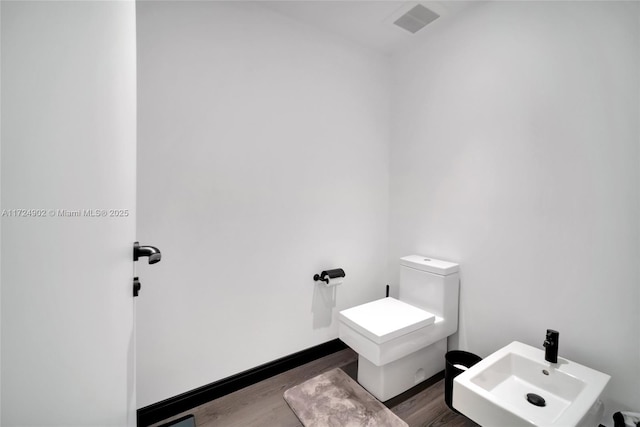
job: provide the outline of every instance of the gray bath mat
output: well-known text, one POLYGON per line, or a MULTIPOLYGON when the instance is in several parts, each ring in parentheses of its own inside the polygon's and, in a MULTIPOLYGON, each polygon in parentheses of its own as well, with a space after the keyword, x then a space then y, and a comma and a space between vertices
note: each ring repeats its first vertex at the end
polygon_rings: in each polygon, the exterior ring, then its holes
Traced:
POLYGON ((409 427, 406 423, 399 418, 340 369, 336 368, 289 389, 284 394, 284 398, 293 411, 305 427, 409 427))

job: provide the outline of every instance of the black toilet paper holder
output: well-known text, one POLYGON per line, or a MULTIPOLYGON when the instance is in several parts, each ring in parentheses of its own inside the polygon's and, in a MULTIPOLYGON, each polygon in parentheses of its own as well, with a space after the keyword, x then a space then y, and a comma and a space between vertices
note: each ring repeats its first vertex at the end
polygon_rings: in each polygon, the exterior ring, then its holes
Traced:
POLYGON ((329 279, 333 279, 338 278, 345 277, 345 273, 343 269, 339 268, 338 269, 334 269, 322 271, 320 274, 316 274, 312 277, 314 281, 323 281, 327 284, 329 283, 329 279))

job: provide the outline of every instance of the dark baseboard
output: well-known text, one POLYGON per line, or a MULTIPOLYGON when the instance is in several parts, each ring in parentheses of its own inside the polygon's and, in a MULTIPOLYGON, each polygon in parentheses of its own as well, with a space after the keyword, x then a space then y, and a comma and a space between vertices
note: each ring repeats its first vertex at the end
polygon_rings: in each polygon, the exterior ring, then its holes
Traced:
POLYGON ((333 340, 298 352, 209 384, 137 410, 137 427, 145 427, 201 405, 215 399, 231 393, 317 359, 347 348, 345 344, 337 338, 333 340))

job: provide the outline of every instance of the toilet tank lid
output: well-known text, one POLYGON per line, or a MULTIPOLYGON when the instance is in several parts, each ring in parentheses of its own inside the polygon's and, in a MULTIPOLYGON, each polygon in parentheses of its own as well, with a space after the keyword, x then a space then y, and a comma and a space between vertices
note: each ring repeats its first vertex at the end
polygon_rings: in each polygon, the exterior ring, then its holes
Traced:
POLYGON ((446 276, 455 273, 459 271, 459 265, 451 262, 439 260, 432 258, 419 255, 411 255, 400 258, 400 263, 401 265, 436 274, 446 276))

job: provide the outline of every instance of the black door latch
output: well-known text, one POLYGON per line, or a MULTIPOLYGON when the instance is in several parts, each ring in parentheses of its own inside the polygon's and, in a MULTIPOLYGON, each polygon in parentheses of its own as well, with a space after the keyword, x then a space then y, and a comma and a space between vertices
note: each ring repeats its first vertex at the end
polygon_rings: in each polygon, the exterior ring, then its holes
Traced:
POLYGON ((139 292, 141 288, 141 284, 138 277, 134 277, 133 282, 133 296, 136 297, 139 295, 139 292))

